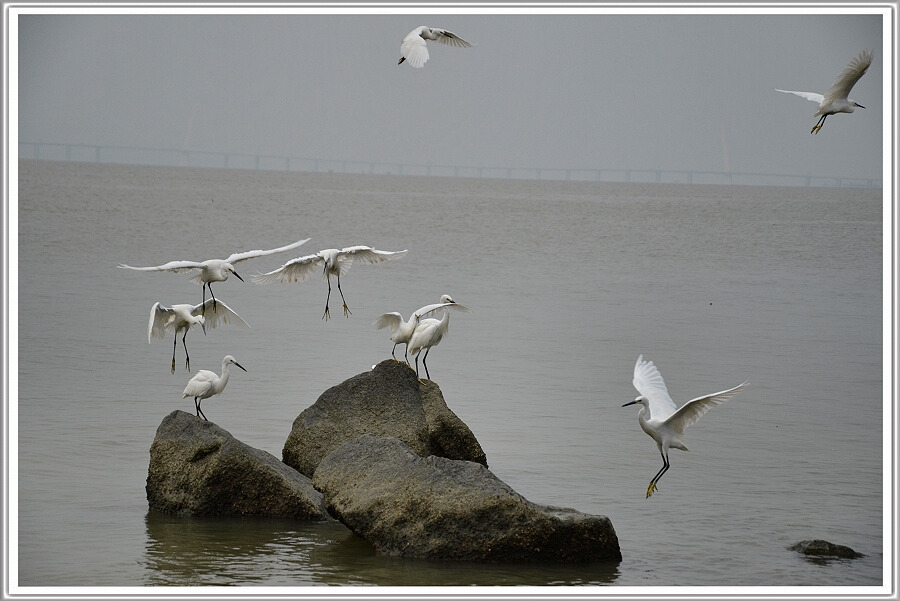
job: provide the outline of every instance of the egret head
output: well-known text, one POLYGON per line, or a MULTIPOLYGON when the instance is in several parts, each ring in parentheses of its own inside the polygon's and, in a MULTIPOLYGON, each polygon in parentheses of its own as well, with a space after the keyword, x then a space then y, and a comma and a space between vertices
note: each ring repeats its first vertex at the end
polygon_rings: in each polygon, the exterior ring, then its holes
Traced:
POLYGON ((223 365, 226 364, 232 364, 236 366, 246 372, 247 370, 237 362, 233 356, 229 355, 227 355, 223 360, 223 365))
POLYGON ((205 316, 201 315, 196 317, 196 323, 199 323, 204 334, 206 334, 205 323, 205 316))
POLYGON ((441 304, 442 303, 451 303, 455 304, 455 301, 448 295, 442 295, 440 299, 441 304))
POLYGON ((626 403, 622 405, 622 407, 631 406, 629 405, 637 404, 641 404, 646 407, 646 401, 647 401, 646 397, 642 396, 638 396, 632 401, 626 403))

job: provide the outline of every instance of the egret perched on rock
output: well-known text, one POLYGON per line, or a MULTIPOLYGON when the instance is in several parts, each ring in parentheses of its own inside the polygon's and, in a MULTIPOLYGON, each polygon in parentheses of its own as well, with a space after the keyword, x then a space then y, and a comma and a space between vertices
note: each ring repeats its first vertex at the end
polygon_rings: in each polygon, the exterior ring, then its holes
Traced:
POLYGON ((185 340, 188 330, 195 325, 200 325, 205 335, 207 327, 214 328, 221 322, 226 324, 233 323, 241 328, 250 326, 235 312, 223 302, 214 303, 211 298, 202 304, 195 305, 185 304, 175 304, 170 307, 166 307, 157 302, 151 308, 148 326, 148 344, 154 338, 163 339, 167 332, 174 332, 175 336, 174 340, 171 372, 175 373, 175 355, 177 347, 177 335, 183 331, 182 341, 184 346, 186 357, 186 369, 190 372, 190 361, 185 340))
POLYGON ((433 318, 422 319, 418 316, 416 316, 417 325, 407 344, 407 351, 416 357, 416 373, 418 377, 418 360, 420 351, 425 348, 425 353, 422 358, 423 365, 426 371, 426 377, 430 378, 426 361, 431 348, 438 345, 447 334, 449 326, 450 312, 444 308, 442 316, 440 320, 433 318))
POLYGON ((234 264, 250 259, 287 251, 295 248, 307 242, 309 238, 285 246, 268 250, 254 250, 235 253, 224 259, 213 259, 202 261, 172 261, 159 266, 143 267, 134 267, 123 264, 117 266, 121 268, 143 271, 165 271, 182 272, 190 270, 200 270, 190 280, 203 286, 203 291, 201 305, 205 306, 205 293, 208 286, 214 305, 216 300, 211 288, 211 282, 226 281, 231 273, 243 282, 243 278, 234 270, 234 264))
POLYGON ((398 65, 406 61, 415 68, 422 68, 429 59, 429 52, 425 41, 429 40, 448 45, 465 48, 474 46, 452 32, 438 28, 430 28, 426 26, 420 26, 415 29, 405 36, 401 43, 401 57, 398 61, 398 65))
POLYGON ((668 392, 660 372, 651 361, 644 361, 640 354, 634 367, 633 384, 640 394, 635 400, 624 404, 623 407, 635 404, 642 404, 638 417, 640 427, 656 441, 664 463, 663 466, 651 481, 647 489, 646 498, 650 497, 657 488, 657 482, 669 468, 668 451, 670 447, 687 451, 682 437, 685 428, 694 423, 712 407, 724 403, 747 386, 748 381, 730 389, 696 398, 687 402, 677 409, 668 392))
POLYGON ((322 318, 327 320, 330 316, 329 305, 331 290, 330 278, 333 274, 337 279, 337 287, 342 297, 344 314, 347 318, 351 314, 343 295, 340 283, 341 276, 349 270, 353 262, 357 261, 366 264, 375 264, 401 258, 406 254, 408 250, 396 251, 387 251, 377 250, 367 246, 352 246, 340 250, 336 249, 328 249, 322 250, 315 254, 301 257, 291 260, 279 268, 270 272, 253 276, 252 281, 258 284, 269 284, 274 282, 291 283, 304 281, 321 266, 323 267, 323 278, 327 280, 328 286, 328 294, 326 300, 325 310, 322 318))
POLYGON ((775 89, 777 91, 796 95, 819 104, 819 107, 815 115, 820 117, 817 123, 813 127, 810 133, 817 133, 822 127, 827 116, 839 113, 854 113, 854 107, 866 108, 853 100, 848 98, 849 92, 859 79, 865 74, 873 59, 873 50, 864 50, 853 59, 841 72, 824 95, 818 93, 775 89))
POLYGON ((448 295, 442 295, 439 303, 424 306, 414 312, 407 321, 404 321, 401 314, 397 312, 384 313, 372 324, 378 329, 389 327, 391 331, 391 340, 394 344, 391 355, 396 359, 394 352, 397 345, 402 343, 406 345, 405 358, 408 365, 408 352, 410 339, 416 328, 419 319, 432 314, 441 309, 454 309, 467 312, 469 308, 456 302, 448 295))
POLYGON ((214 372, 207 370, 199 370, 195 376, 189 381, 183 392, 182 398, 194 397, 196 413, 198 417, 202 416, 204 420, 208 421, 200 406, 201 401, 222 392, 227 384, 229 377, 228 365, 232 364, 245 371, 248 371, 236 361, 234 357, 230 355, 226 355, 222 361, 221 375, 218 375, 214 372))

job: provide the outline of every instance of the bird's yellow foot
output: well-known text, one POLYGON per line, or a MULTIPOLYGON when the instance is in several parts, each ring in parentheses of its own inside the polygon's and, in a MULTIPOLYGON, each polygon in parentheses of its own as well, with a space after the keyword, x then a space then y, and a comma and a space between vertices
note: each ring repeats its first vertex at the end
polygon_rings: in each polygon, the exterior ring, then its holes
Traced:
POLYGON ((650 497, 657 489, 656 483, 655 482, 651 482, 648 487, 646 495, 646 498, 650 498, 650 497))
POLYGON ((352 313, 351 312, 345 302, 343 305, 343 308, 345 317, 350 317, 348 316, 352 313))
POLYGON ((186 360, 186 369, 189 373, 190 371, 190 365, 189 360, 186 360))
POLYGON ((330 317, 330 311, 327 305, 324 313, 322 319, 328 320, 330 317))
POLYGON ((172 362, 171 369, 171 373, 174 374, 175 372, 175 359, 173 359, 172 362))

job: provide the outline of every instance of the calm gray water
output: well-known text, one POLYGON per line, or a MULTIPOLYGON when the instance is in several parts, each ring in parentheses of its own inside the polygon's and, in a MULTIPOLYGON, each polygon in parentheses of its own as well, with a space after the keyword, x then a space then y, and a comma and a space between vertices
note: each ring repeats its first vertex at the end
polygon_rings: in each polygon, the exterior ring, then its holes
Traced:
POLYGON ((23 161, 19 163, 18 366, 18 394, 9 400, 18 438, 17 576, 19 586, 370 585, 881 586, 883 577, 883 427, 882 292, 883 222, 880 190, 867 190, 549 182, 239 171, 23 161), (232 354, 250 371, 234 373, 223 395, 203 402, 206 415, 241 440, 279 457, 294 418, 328 388, 390 356, 389 334, 370 325, 384 311, 408 313, 447 292, 474 311, 453 314, 450 335, 429 355, 429 367, 449 406, 469 425, 485 450, 491 471, 530 500, 610 516, 625 557, 620 564, 567 567, 476 565, 385 559, 344 528, 275 520, 174 518, 149 512, 144 489, 152 439, 161 420, 174 409, 193 410, 180 396, 187 379, 180 342, 176 375, 170 374, 172 338, 147 344, 147 321, 151 304, 198 303, 202 292, 183 274, 117 270, 116 264, 155 265, 177 259, 222 258, 235 251, 281 246, 307 236, 313 239, 295 251, 238 264, 244 280, 214 284, 215 293, 250 323, 252 330, 224 327, 187 335, 193 368, 218 369, 223 355, 232 354), (662 464, 654 442, 638 426, 631 378, 639 353, 657 364, 676 403, 750 380, 751 387, 686 430, 689 453, 674 451, 657 495, 645 500, 646 485, 662 464), (377 266, 355 265, 341 283, 353 316, 342 317, 339 296, 330 321, 321 320, 327 285, 317 278, 291 285, 254 286, 248 276, 321 249, 359 244, 410 252, 402 260, 377 266), (867 554, 856 561, 811 562, 785 548, 807 538, 824 538, 867 554))

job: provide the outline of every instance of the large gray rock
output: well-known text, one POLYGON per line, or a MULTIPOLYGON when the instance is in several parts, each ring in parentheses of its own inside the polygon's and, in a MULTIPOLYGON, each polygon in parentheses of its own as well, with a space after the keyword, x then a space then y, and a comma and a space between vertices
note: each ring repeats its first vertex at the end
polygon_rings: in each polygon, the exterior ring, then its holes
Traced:
POLYGON ((177 409, 164 418, 158 429, 150 450, 150 460, 146 488, 148 501, 151 508, 167 513, 200 516, 250 515, 322 520, 331 519, 326 510, 322 494, 313 488, 311 481, 270 454, 242 443, 221 427, 177 409))
POLYGON ((315 471, 314 486, 325 494, 328 509, 356 534, 374 545, 378 552, 386 555, 421 558, 490 561, 550 561, 567 562, 620 561, 621 557, 617 536, 607 516, 588 515, 572 509, 542 506, 529 502, 480 464, 431 456, 423 458, 398 439, 364 435, 344 445, 324 458, 315 471))
POLYGON ((484 452, 469 428, 447 407, 437 384, 427 380, 420 381, 413 370, 404 363, 389 359, 378 364, 370 371, 359 374, 323 392, 315 403, 299 414, 283 447, 282 459, 286 464, 311 477, 320 461, 333 450, 364 434, 398 438, 420 456, 439 455, 487 464, 484 452))
POLYGON ((864 557, 864 555, 847 546, 839 545, 820 539, 815 539, 801 541, 789 547, 789 550, 793 550, 808 556, 827 558, 832 557, 836 558, 851 559, 864 557))

